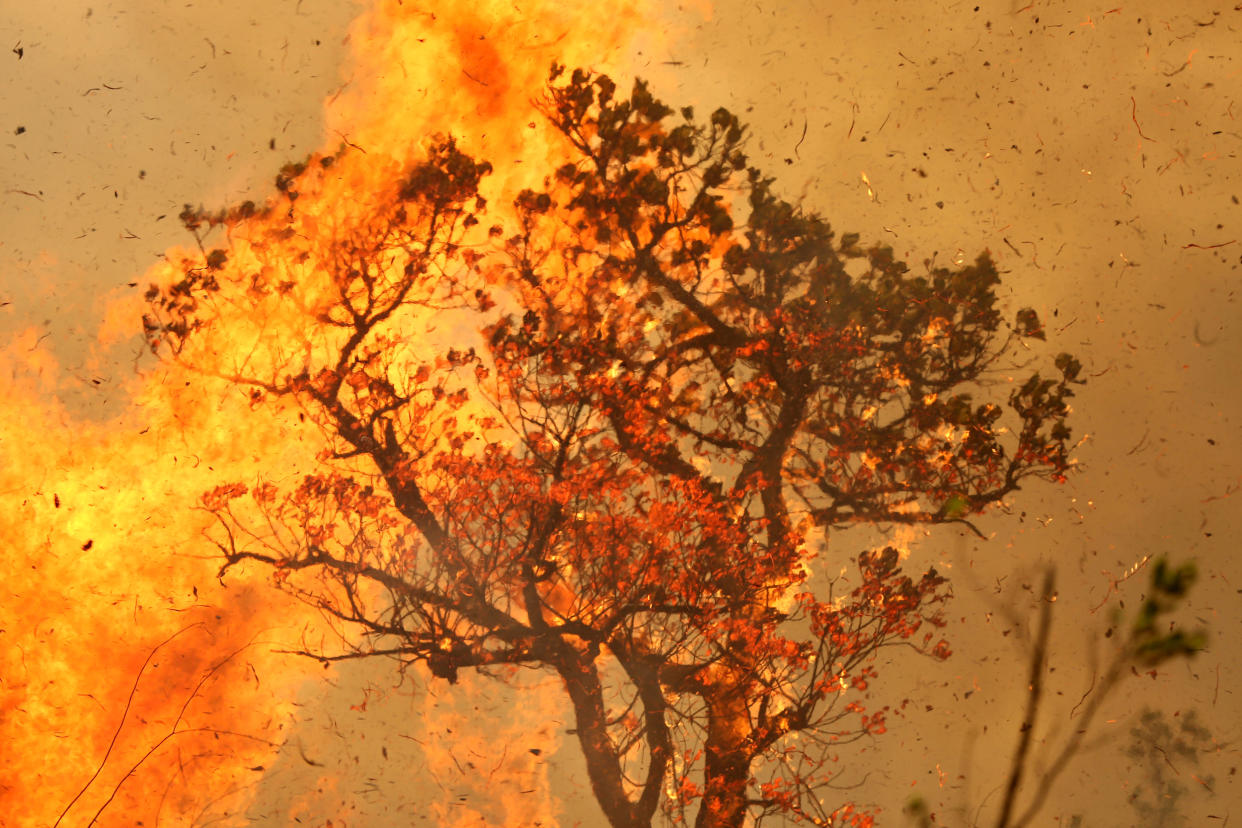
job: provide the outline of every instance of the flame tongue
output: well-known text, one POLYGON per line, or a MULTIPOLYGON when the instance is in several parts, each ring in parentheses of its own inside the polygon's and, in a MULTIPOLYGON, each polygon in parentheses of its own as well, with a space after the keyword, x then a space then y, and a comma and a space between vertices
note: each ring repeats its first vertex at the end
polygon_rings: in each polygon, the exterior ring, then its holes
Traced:
MULTIPOLYGON (((226 593, 214 578, 217 566, 197 542, 206 517, 193 509, 199 491, 217 471, 240 473, 243 465, 233 448, 212 437, 236 411, 201 410, 182 430, 172 420, 175 402, 147 394, 142 413, 101 425, 71 422, 64 412, 31 396, 22 388, 6 387, 0 419, 0 445, 7 459, 0 471, 0 532, 10 558, 1 610, 0 735, 8 762, 0 763, 0 825, 52 825, 65 810, 63 825, 85 825, 98 813, 101 825, 130 825, 149 816, 226 815, 242 807, 236 792, 254 779, 287 712, 281 702, 306 672, 255 639, 258 632, 288 615, 288 602, 271 597, 269 589, 239 576, 226 593), (27 432, 37 422, 37 440, 27 432)), ((276 435, 256 419, 256 434, 276 435)))
POLYGON ((329 101, 326 114, 329 135, 338 136, 367 151, 407 160, 420 152, 430 135, 456 135, 464 150, 493 164, 498 173, 486 186, 511 198, 524 187, 536 187, 553 167, 547 162, 561 144, 535 104, 546 82, 549 68, 554 62, 572 66, 597 66, 615 57, 628 43, 647 13, 645 0, 624 0, 608 4, 606 13, 559 0, 539 0, 518 5, 504 0, 440 4, 438 12, 393 0, 383 0, 356 22, 350 34, 356 68, 339 94, 329 101))
MULTIPOLYGON (((9 760, 0 767, 0 826, 52 825, 66 809, 62 824, 134 825, 214 819, 216 824, 237 824, 291 712, 291 702, 312 664, 273 653, 273 642, 316 626, 319 617, 240 571, 230 573, 227 590, 215 578, 219 563, 200 534, 209 517, 193 508, 202 492, 221 482, 256 479, 261 466, 292 478, 312 463, 317 440, 306 438, 291 411, 252 411, 243 395, 224 396, 217 384, 173 368, 145 377, 129 416, 101 425, 79 424, 32 392, 7 387, 0 397, 0 520, 10 562, 0 611, 0 739, 9 760)), ((326 104, 327 153, 349 144, 318 196, 298 202, 300 214, 332 223, 391 188, 391 174, 421 157, 436 134, 458 136, 463 151, 492 163, 497 172, 485 180, 486 196, 507 203, 524 187, 537 187, 556 164, 560 145, 535 104, 552 62, 597 67, 624 47, 645 13, 643 0, 610 3, 603 14, 558 0, 420 4, 381 0, 351 28, 354 63, 348 82, 326 104)), ((296 317, 276 315, 253 322, 281 337, 296 317)), ((245 359, 253 343, 241 335, 218 364, 245 359)), ((556 744, 546 733, 523 761, 556 744)), ((122 303, 111 315, 133 315, 137 303, 122 303)), ((555 805, 537 807, 546 825, 555 805)), ((516 769, 530 787, 532 768, 516 769)))

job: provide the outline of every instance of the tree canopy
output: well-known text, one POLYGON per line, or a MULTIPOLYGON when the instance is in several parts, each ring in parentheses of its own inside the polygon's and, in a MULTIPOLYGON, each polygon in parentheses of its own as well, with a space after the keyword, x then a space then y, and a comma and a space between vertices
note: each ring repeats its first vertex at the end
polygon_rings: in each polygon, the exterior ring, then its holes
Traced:
POLYGON ((772 813, 820 824, 870 824, 854 802, 825 800, 848 742, 885 731, 885 710, 866 701, 880 648, 903 643, 939 659, 950 653, 939 631, 947 581, 933 569, 906 575, 896 548, 828 552, 823 537, 844 525, 958 524, 963 526, 1031 478, 1062 479, 1069 467, 1066 418, 1080 363, 1063 353, 1042 373, 1017 368, 1024 340, 1045 335, 1031 308, 1007 321, 998 306, 998 268, 986 252, 966 266, 910 268, 885 246, 863 246, 857 234, 837 235, 822 216, 782 199, 746 154, 746 128, 725 108, 707 116, 666 106, 639 80, 626 95, 606 76, 554 67, 541 105, 570 159, 497 209, 480 196, 480 183, 497 171, 441 135, 410 160, 389 159, 385 175, 360 187, 349 172, 356 147, 284 168, 272 199, 213 213, 188 208, 181 218, 200 243, 166 283, 150 287, 146 334, 153 350, 248 388, 256 403, 293 403, 323 434, 322 466, 296 480, 225 481, 202 501, 216 516, 224 569, 251 561, 270 566, 278 583, 356 632, 342 651, 313 653, 324 660, 386 656, 452 683, 465 668, 501 674, 507 665, 535 665, 563 678, 595 797, 613 826, 649 826, 658 817, 724 827, 772 813), (852 589, 812 569, 835 570, 856 560, 852 589), (469 315, 477 336, 444 331, 469 315), (213 229, 226 238, 217 249, 203 245, 213 229))

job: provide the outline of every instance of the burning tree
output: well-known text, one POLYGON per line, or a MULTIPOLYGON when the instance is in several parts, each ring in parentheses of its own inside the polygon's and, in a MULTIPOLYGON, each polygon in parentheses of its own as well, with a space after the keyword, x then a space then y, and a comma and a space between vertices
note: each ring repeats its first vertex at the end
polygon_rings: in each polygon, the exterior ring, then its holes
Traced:
POLYGON ((997 308, 998 272, 986 252, 970 265, 913 272, 888 249, 834 234, 823 218, 781 199, 744 153, 745 127, 724 108, 701 120, 689 107, 674 113, 638 81, 625 97, 608 77, 554 67, 541 108, 564 143, 542 186, 517 193, 512 210, 489 212, 479 187, 494 170, 441 136, 407 159, 384 159, 383 174, 359 184, 354 146, 283 169, 269 203, 181 215, 200 245, 147 293, 146 335, 154 351, 246 389, 256 404, 287 405, 322 434, 321 466, 260 481, 228 482, 205 495, 226 570, 248 562, 272 567, 274 581, 349 629, 340 650, 308 653, 325 661, 386 656, 452 683, 463 668, 502 675, 515 664, 552 670, 563 680, 595 796, 612 826, 647 826, 661 814, 701 826, 740 826, 750 816, 778 813, 819 824, 870 824, 848 801, 822 805, 832 760, 846 743, 885 730, 885 710, 865 706, 879 649, 901 643, 941 659, 950 652, 938 632, 947 584, 934 570, 909 577, 893 547, 859 553, 857 586, 848 591, 810 570, 828 530, 850 524, 963 524, 1034 477, 1060 479, 1068 467, 1065 416, 1080 364, 1062 353, 1052 378, 1032 373, 1009 388, 1008 407, 975 399, 1000 385, 1023 337, 1044 338, 1035 312, 1023 309, 1011 325, 997 308), (202 243, 211 229, 224 230, 227 242, 210 251, 202 243))

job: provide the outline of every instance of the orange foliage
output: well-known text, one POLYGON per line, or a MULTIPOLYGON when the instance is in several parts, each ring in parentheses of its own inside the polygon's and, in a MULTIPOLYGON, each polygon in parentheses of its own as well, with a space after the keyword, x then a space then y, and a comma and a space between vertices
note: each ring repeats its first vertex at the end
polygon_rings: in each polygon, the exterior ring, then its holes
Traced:
POLYGON ((165 359, 223 377, 261 403, 297 407, 323 434, 318 466, 296 479, 219 484, 204 497, 227 569, 257 561, 275 569, 281 587, 361 635, 333 651, 309 651, 326 662, 385 655, 455 684, 465 668, 490 674, 519 663, 559 674, 574 712, 595 795, 613 826, 646 826, 661 807, 676 819, 695 806, 702 828, 740 825, 752 808, 804 816, 839 744, 886 730, 885 711, 837 701, 848 688, 865 695, 879 649, 898 641, 943 658, 948 646, 936 637, 944 581, 933 569, 916 579, 901 573, 896 548, 858 555, 862 583, 844 597, 809 579, 807 534, 850 523, 964 523, 1032 477, 1059 478, 1068 467, 1066 415, 1079 364, 1062 354, 1053 379, 1033 375, 1009 396, 1008 427, 1000 404, 973 402, 987 373, 1023 337, 1041 333, 1032 310, 1007 324, 996 307, 997 272, 986 253, 968 266, 916 276, 885 247, 866 249, 778 197, 744 153, 745 128, 724 108, 704 119, 666 106, 640 81, 626 94, 608 77, 556 65, 538 108, 552 128, 537 188, 521 158, 479 159, 468 136, 440 135, 378 157, 352 146, 282 170, 277 196, 262 207, 181 215, 195 237, 221 229, 226 245, 172 261, 148 293, 147 341, 165 359), (686 745, 704 748, 692 766, 676 761, 686 745), (825 751, 796 737, 820 733, 825 751))

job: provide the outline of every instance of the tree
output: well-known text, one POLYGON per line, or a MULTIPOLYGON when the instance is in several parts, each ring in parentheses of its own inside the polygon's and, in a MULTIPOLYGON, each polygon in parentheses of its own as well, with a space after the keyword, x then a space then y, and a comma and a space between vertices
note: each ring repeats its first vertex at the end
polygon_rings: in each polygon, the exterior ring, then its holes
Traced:
MULTIPOLYGON (((1101 676, 1093 669, 1089 686, 1068 713, 1075 726, 1063 737, 1036 740, 1035 734, 1045 700, 1045 685, 1055 668, 1049 650, 1053 606, 1056 601, 1055 572, 1051 566, 1045 570, 1039 601, 1039 619, 1035 626, 1027 677, 1026 707, 1017 731, 1015 752, 1002 782, 992 792, 1003 791, 995 823, 996 828, 1024 828, 1033 824, 1047 802, 1058 779, 1084 747, 1096 716, 1128 675, 1139 676, 1139 666, 1155 679, 1158 667, 1173 659, 1192 658, 1207 647, 1207 630, 1187 627, 1176 616, 1197 577, 1197 566, 1189 561, 1175 566, 1162 556, 1153 562, 1149 586, 1133 619, 1124 618, 1124 600, 1116 610, 1104 638, 1112 641, 1112 654, 1101 676), (1046 741, 1042 772, 1030 773, 1035 741, 1046 741)), ((1132 729, 1127 755, 1134 759, 1159 753, 1176 773, 1168 752, 1197 761, 1196 749, 1183 739, 1171 740, 1171 732, 1157 711, 1146 708, 1140 718, 1143 727, 1132 729)), ((1178 813, 1173 803, 1186 789, 1168 781, 1160 762, 1148 762, 1150 785, 1138 785, 1128 799, 1147 824, 1163 824, 1178 813), (1151 793, 1153 804, 1141 798, 1151 793)), ((921 828, 940 825, 926 800, 916 795, 907 802, 904 811, 921 828)), ((1190 710, 1182 721, 1182 733, 1205 743, 1213 741, 1190 710)), ((966 802, 960 813, 975 825, 984 803, 974 809, 966 802)), ((1128 572, 1127 578, 1150 560, 1150 555, 1128 572)), ((1194 777, 1211 793, 1211 777, 1206 781, 1194 777)), ((1075 814, 1070 824, 1080 826, 1083 816, 1075 814)))
MULTIPOLYGON (((1083 706, 1072 731, 1052 753, 1045 771, 1025 786, 1024 777, 1043 696, 1052 605, 1056 598, 1053 570, 1047 569, 1041 594, 1040 618, 1030 662, 1026 711, 1020 726, 1016 751, 1008 773, 996 828, 1023 828, 1033 823, 1058 778, 1081 748, 1094 720, 1107 699, 1129 672, 1138 676, 1137 666, 1149 668, 1154 678, 1156 667, 1171 659, 1192 657, 1205 648, 1207 638, 1204 629, 1188 629, 1174 617, 1197 577, 1197 567, 1189 562, 1174 566, 1164 557, 1156 559, 1152 567, 1149 590, 1144 596, 1134 619, 1126 624, 1119 608, 1105 637, 1112 639, 1115 626, 1129 631, 1116 637, 1111 659, 1098 682, 1093 674, 1091 683, 1070 716, 1083 706), (1024 797, 1024 786, 1031 790, 1024 797)), ((1158 815, 1162 824, 1166 815, 1153 809, 1147 816, 1158 815)), ((1162 772, 1157 773, 1154 780, 1162 782, 1162 772)), ((1144 712, 1143 721, 1148 724, 1149 716, 1144 712)), ((1148 819, 1144 824, 1157 824, 1148 819)))
POLYGON ((847 742, 884 731, 886 710, 864 705, 879 650, 898 643, 942 659, 950 652, 937 631, 947 582, 933 570, 906 576, 894 547, 857 554, 858 586, 810 575, 824 533, 849 524, 970 524, 970 519, 1035 477, 1061 479, 1068 468, 1066 415, 1080 363, 1062 353, 1051 378, 1033 372, 1010 390, 1007 406, 974 400, 999 385, 1024 337, 1045 338, 1033 309, 1006 323, 997 305, 998 272, 986 252, 970 265, 915 274, 886 247, 863 248, 854 233, 837 237, 823 218, 780 199, 744 153, 745 127, 724 108, 701 121, 689 107, 674 113, 638 81, 625 97, 606 76, 554 67, 541 107, 562 138, 568 159, 504 211, 490 213, 478 187, 493 170, 441 136, 413 161, 389 160, 383 178, 359 190, 348 171, 359 158, 354 147, 284 168, 267 205, 182 213, 200 249, 177 264, 176 277, 147 291, 146 335, 154 351, 247 388, 256 403, 294 403, 324 434, 323 464, 295 484, 228 482, 205 495, 226 570, 248 561, 271 566, 279 584, 358 633, 342 651, 310 653, 326 661, 386 655, 452 683, 460 670, 532 664, 562 677, 594 794, 612 826, 648 826, 659 815, 709 828, 778 813, 819 824, 870 824, 852 803, 820 805, 832 760, 847 742), (430 328, 471 313, 482 336, 455 341, 430 328), (213 228, 226 231, 227 244, 208 252, 202 241, 213 228))

